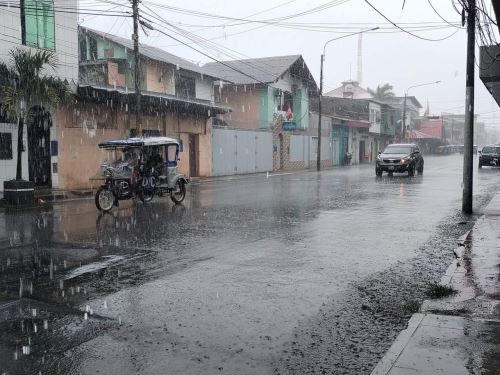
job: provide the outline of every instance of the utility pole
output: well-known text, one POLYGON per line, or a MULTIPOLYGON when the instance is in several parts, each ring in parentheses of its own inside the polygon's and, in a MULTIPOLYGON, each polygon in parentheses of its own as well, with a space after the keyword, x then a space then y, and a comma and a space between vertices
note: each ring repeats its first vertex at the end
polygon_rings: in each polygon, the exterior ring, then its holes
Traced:
POLYGON ((407 98, 407 92, 405 92, 404 102, 403 106, 403 110, 402 127, 402 135, 403 139, 406 139, 406 116, 407 98))
POLYGON ((331 42, 340 39, 360 34, 371 31, 379 30, 379 27, 369 29, 340 36, 329 40, 325 42, 323 49, 323 53, 321 56, 320 79, 319 97, 318 108, 319 112, 318 117, 318 129, 317 152, 317 171, 320 171, 321 167, 321 129, 322 107, 323 80, 323 67, 326 50, 326 46, 331 42))
POLYGON ((452 117, 451 122, 451 143, 453 146, 454 142, 454 120, 452 117))
POLYGON ((133 16, 133 28, 134 32, 133 36, 134 48, 134 65, 135 71, 134 78, 135 86, 136 108, 136 131, 138 136, 142 136, 142 121, 141 100, 140 77, 141 79, 140 65, 139 42, 139 32, 138 28, 139 20, 139 0, 132 0, 133 16))
POLYGON ((320 156, 321 150, 321 129, 322 105, 323 83, 323 70, 324 58, 324 54, 321 55, 320 82, 319 94, 318 111, 319 109, 318 118, 318 129, 317 152, 317 171, 321 171, 321 154, 320 156))
POLYGON ((466 75, 466 92, 465 113, 464 136, 464 149, 463 180, 462 211, 466 214, 471 214, 473 207, 473 159, 474 109, 474 102, 475 46, 475 29, 476 7, 476 0, 468 0, 467 19, 467 52, 466 75))

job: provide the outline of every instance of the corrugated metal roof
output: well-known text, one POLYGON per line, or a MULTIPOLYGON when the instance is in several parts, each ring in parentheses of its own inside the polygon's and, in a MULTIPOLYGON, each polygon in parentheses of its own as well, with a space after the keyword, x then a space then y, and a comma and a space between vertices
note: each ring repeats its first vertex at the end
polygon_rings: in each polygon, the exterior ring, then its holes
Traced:
MULTIPOLYGON (((180 106, 187 110, 189 109, 201 111, 210 111, 210 116, 231 112, 230 108, 217 105, 208 101, 196 99, 188 99, 160 93, 146 91, 142 91, 140 95, 144 98, 155 98, 158 100, 164 100, 166 104, 169 102, 176 106, 180 106)), ((135 96, 135 91, 133 90, 118 88, 103 87, 94 85, 79 85, 79 94, 85 97, 93 97, 93 91, 100 92, 115 93, 123 96, 124 97, 130 97, 135 96)))
POLYGON ((217 62, 207 63, 203 67, 208 75, 220 77, 222 80, 237 84, 246 84, 273 83, 295 63, 301 58, 301 55, 289 55, 285 56, 278 56, 259 58, 239 60, 224 61, 224 65, 217 62))
MULTIPOLYGON (((157 61, 171 64, 180 68, 216 78, 221 78, 220 76, 207 73, 204 68, 190 62, 182 58, 167 52, 161 49, 146 44, 140 43, 139 48, 140 54, 150 59, 157 61)), ((121 37, 93 29, 81 27, 80 31, 91 33, 95 35, 109 40, 114 43, 121 45, 129 50, 133 51, 134 47, 132 40, 121 37)))

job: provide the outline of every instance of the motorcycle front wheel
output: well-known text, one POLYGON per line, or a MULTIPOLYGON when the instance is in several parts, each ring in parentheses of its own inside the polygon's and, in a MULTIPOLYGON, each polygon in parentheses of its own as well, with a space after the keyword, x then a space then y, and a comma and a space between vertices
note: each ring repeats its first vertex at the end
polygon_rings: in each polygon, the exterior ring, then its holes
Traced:
POLYGON ((152 201, 152 200, 154 196, 154 191, 149 191, 141 190, 139 194, 139 197, 142 202, 145 203, 152 201))
POLYGON ((109 188, 103 186, 98 189, 95 195, 95 204, 98 210, 105 212, 107 212, 111 210, 115 202, 115 197, 112 191, 108 189, 109 188))

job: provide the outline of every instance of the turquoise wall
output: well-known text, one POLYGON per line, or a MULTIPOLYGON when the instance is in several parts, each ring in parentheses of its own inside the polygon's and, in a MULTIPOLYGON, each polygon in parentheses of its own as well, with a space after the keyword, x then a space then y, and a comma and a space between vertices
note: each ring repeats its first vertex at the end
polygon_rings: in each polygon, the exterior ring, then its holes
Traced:
MULTIPOLYGON (((275 110, 278 106, 280 98, 277 96, 277 89, 268 85, 259 91, 259 127, 263 128, 268 127, 271 125, 274 119, 274 114, 275 110)), ((293 98, 293 110, 294 120, 297 124, 298 127, 305 128, 309 128, 309 99, 306 87, 301 85, 300 85, 293 98)))
POLYGON ((347 152, 348 150, 349 128, 347 126, 338 124, 332 124, 332 139, 336 139, 338 143, 339 147, 338 154, 338 159, 341 165, 343 164, 344 158, 344 152, 347 152))
POLYGON ((275 90, 273 87, 267 86, 259 91, 259 103, 260 101, 259 110, 259 128, 266 128, 273 124, 274 116, 274 111, 277 105, 275 95, 275 90))
POLYGON ((128 59, 128 56, 125 48, 112 42, 98 37, 94 37, 94 38, 97 42, 97 58, 100 59, 105 59, 104 52, 105 48, 106 49, 114 48, 114 54, 113 58, 120 59, 128 59))
POLYGON ((300 85, 295 94, 293 99, 294 119, 299 127, 308 129, 309 125, 309 100, 306 86, 300 85))

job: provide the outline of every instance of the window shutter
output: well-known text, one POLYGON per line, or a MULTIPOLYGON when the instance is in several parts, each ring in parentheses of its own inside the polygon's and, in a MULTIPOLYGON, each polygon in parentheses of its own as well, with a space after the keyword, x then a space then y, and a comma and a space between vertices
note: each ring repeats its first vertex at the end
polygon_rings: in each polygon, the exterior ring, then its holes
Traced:
POLYGON ((26 41, 26 45, 37 47, 38 45, 37 8, 37 2, 34 0, 25 0, 25 31, 26 35, 25 39, 26 41))
POLYGON ((29 46, 48 49, 55 49, 55 23, 53 1, 51 0, 24 0, 25 34, 25 44, 29 46))

